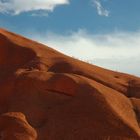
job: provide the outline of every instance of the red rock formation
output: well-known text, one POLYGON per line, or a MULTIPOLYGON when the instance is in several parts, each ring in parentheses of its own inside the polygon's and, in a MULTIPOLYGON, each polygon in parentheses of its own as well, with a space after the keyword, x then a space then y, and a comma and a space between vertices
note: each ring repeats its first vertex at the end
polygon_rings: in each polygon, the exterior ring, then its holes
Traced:
POLYGON ((37 138, 37 136, 36 132, 27 122, 24 115, 22 113, 16 112, 9 112, 5 114, 2 114, 0 117, 0 139, 3 140, 33 140, 37 138))
POLYGON ((140 140, 140 130, 139 126, 140 120, 140 78, 126 74, 112 71, 71 58, 44 45, 9 32, 0 28, 0 114, 0 136, 5 140, 85 140, 140 140))

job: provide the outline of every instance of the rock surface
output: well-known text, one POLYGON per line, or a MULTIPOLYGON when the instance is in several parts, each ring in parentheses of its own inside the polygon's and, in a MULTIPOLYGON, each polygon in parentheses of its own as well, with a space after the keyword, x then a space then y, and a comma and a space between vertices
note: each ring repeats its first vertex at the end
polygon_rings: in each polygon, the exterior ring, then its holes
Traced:
POLYGON ((86 63, 67 56, 44 45, 7 31, 3 29, 0 29, 0 139, 5 140, 140 140, 140 78, 134 76, 105 69, 92 65, 86 63))

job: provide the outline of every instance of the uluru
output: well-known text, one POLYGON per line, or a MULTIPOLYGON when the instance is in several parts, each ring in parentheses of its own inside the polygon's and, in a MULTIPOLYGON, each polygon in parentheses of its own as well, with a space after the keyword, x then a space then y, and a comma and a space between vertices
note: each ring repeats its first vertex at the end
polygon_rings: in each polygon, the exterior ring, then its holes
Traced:
POLYGON ((0 29, 0 140, 140 140, 140 78, 135 76, 110 70, 93 65, 87 63, 65 55, 49 47, 37 42, 8 31, 4 29, 0 29))

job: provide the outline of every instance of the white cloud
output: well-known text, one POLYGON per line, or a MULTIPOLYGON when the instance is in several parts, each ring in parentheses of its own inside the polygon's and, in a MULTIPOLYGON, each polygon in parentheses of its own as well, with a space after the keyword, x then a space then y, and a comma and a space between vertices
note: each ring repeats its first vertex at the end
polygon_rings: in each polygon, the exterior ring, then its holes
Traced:
POLYGON ((44 11, 42 12, 43 16, 44 14, 43 12, 47 13, 49 11, 53 11, 55 7, 59 5, 68 4, 69 2, 69 0, 0 0, 0 12, 2 13, 6 13, 10 14, 17 15, 24 12, 40 11, 44 11))
POLYGON ((98 13, 100 16, 104 16, 108 17, 109 15, 109 11, 104 8, 101 3, 100 0, 92 0, 93 4, 96 8, 98 13))
POLYGON ((139 68, 140 60, 140 33, 139 31, 134 33, 130 32, 115 32, 113 33, 96 35, 87 33, 86 31, 80 30, 78 32, 74 32, 69 34, 70 35, 62 35, 51 33, 50 33, 43 34, 33 33, 28 36, 50 46, 70 56, 73 56, 82 60, 86 61, 111 69, 115 70, 129 73, 133 74, 138 75, 140 76, 140 66, 139 68))

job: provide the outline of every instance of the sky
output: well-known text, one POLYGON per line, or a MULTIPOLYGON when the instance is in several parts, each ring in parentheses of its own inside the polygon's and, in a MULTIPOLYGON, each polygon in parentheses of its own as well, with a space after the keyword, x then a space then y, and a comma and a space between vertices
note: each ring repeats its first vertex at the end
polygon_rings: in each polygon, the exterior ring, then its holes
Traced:
POLYGON ((135 75, 140 76, 140 66, 139 68, 140 60, 140 0, 74 0, 11 0, 0 0, 0 27, 4 28, 40 42, 45 44, 66 54, 90 63, 103 67, 117 71, 128 73, 135 75))

